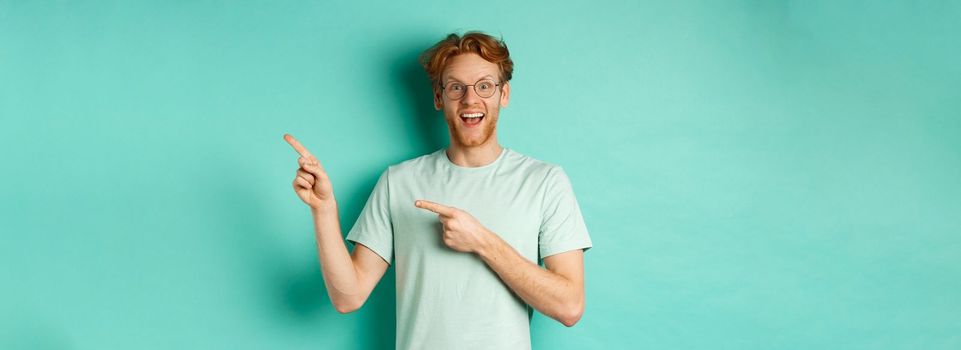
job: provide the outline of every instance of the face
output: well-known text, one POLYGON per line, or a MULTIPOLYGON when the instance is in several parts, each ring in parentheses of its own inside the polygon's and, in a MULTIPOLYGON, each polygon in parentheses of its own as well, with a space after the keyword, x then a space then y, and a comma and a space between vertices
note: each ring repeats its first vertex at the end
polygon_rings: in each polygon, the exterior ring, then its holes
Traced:
MULTIPOLYGON (((435 89, 434 103, 437 110, 442 110, 446 121, 448 125, 452 143, 462 147, 474 147, 496 142, 496 126, 501 106, 507 106, 509 99, 509 85, 506 81, 496 87, 492 96, 485 98, 478 95, 473 86, 467 86, 463 96, 456 100, 452 100, 441 90, 435 89), (464 115, 475 115, 482 113, 479 123, 474 124, 464 115)), ((441 76, 441 83, 445 85, 456 82, 467 85, 471 85, 483 80, 487 80, 500 83, 498 66, 485 60, 477 54, 470 53, 456 56, 449 60, 448 64, 441 76)))

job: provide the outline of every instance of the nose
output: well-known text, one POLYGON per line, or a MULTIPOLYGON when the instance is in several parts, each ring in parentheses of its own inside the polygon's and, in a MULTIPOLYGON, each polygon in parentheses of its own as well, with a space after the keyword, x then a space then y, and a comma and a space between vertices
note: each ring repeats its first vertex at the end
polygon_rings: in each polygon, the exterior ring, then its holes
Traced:
POLYGON ((480 96, 477 95, 475 90, 474 90, 473 86, 468 87, 466 90, 464 95, 461 99, 462 104, 467 105, 471 105, 480 100, 480 96))

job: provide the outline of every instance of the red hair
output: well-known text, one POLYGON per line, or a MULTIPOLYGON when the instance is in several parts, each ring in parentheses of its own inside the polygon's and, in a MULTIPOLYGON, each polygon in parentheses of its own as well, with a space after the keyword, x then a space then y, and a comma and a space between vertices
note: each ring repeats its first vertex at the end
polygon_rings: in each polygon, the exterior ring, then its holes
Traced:
POLYGON ((502 38, 498 39, 484 33, 476 31, 467 31, 462 37, 453 32, 420 55, 420 61, 431 81, 434 88, 440 90, 441 76, 450 59, 461 54, 473 53, 478 55, 487 61, 498 65, 502 82, 508 81, 512 78, 513 64, 507 47, 502 38))

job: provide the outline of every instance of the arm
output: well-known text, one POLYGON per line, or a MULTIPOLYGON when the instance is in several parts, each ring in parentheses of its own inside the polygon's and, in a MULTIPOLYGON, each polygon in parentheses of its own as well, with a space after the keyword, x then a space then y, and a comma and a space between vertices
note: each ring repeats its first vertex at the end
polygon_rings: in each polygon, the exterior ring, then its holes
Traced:
POLYGON ((331 301, 337 311, 343 313, 353 312, 361 307, 386 270, 388 265, 379 255, 361 245, 356 246, 352 255, 348 255, 340 228, 337 206, 330 180, 320 163, 304 146, 291 135, 285 133, 284 138, 301 156, 298 160, 300 166, 293 184, 296 193, 310 208, 313 217, 318 254, 325 285, 331 301))
POLYGON ((580 318, 583 313, 585 305, 583 258, 583 251, 578 249, 546 257, 544 261, 546 270, 526 259, 496 234, 491 233, 486 244, 476 251, 479 257, 494 270, 505 284, 527 303, 542 313, 560 322, 568 327, 572 327, 580 318))
POLYGON ((365 246, 356 244, 353 253, 349 256, 342 236, 337 212, 336 203, 331 207, 311 210, 314 220, 315 234, 320 264, 326 288, 330 299, 336 310, 341 313, 348 313, 359 309, 365 302, 374 288, 386 271, 389 265, 381 257, 365 246))
POLYGON ((483 226, 475 218, 465 211, 424 200, 416 200, 415 206, 438 214, 443 227, 443 243, 456 251, 477 254, 501 279, 511 289, 527 303, 542 313, 571 328, 580 318, 584 310, 583 251, 579 249, 549 256, 544 259, 546 270, 527 260, 496 234, 483 226))

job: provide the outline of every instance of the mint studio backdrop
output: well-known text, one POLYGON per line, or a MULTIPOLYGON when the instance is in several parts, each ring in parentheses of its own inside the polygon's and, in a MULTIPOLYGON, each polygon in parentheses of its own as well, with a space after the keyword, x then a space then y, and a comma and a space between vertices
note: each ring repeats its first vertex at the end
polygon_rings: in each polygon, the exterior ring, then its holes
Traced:
POLYGON ((329 304, 318 265, 309 212, 291 190, 297 155, 281 138, 291 132, 323 161, 333 180, 344 230, 350 228, 384 167, 446 146, 446 126, 432 108, 427 79, 416 62, 417 54, 452 30, 481 29, 505 38, 516 63, 511 104, 503 111, 498 134, 505 147, 563 166, 570 176, 596 247, 586 253, 587 309, 579 324, 569 329, 535 312, 532 340, 536 349, 961 349, 961 77, 961 7, 958 2, 729 1, 696 3, 626 2, 450 2, 0 1, 0 197, 0 349, 388 349, 394 342, 394 274, 392 268, 361 311, 340 315, 329 304))

